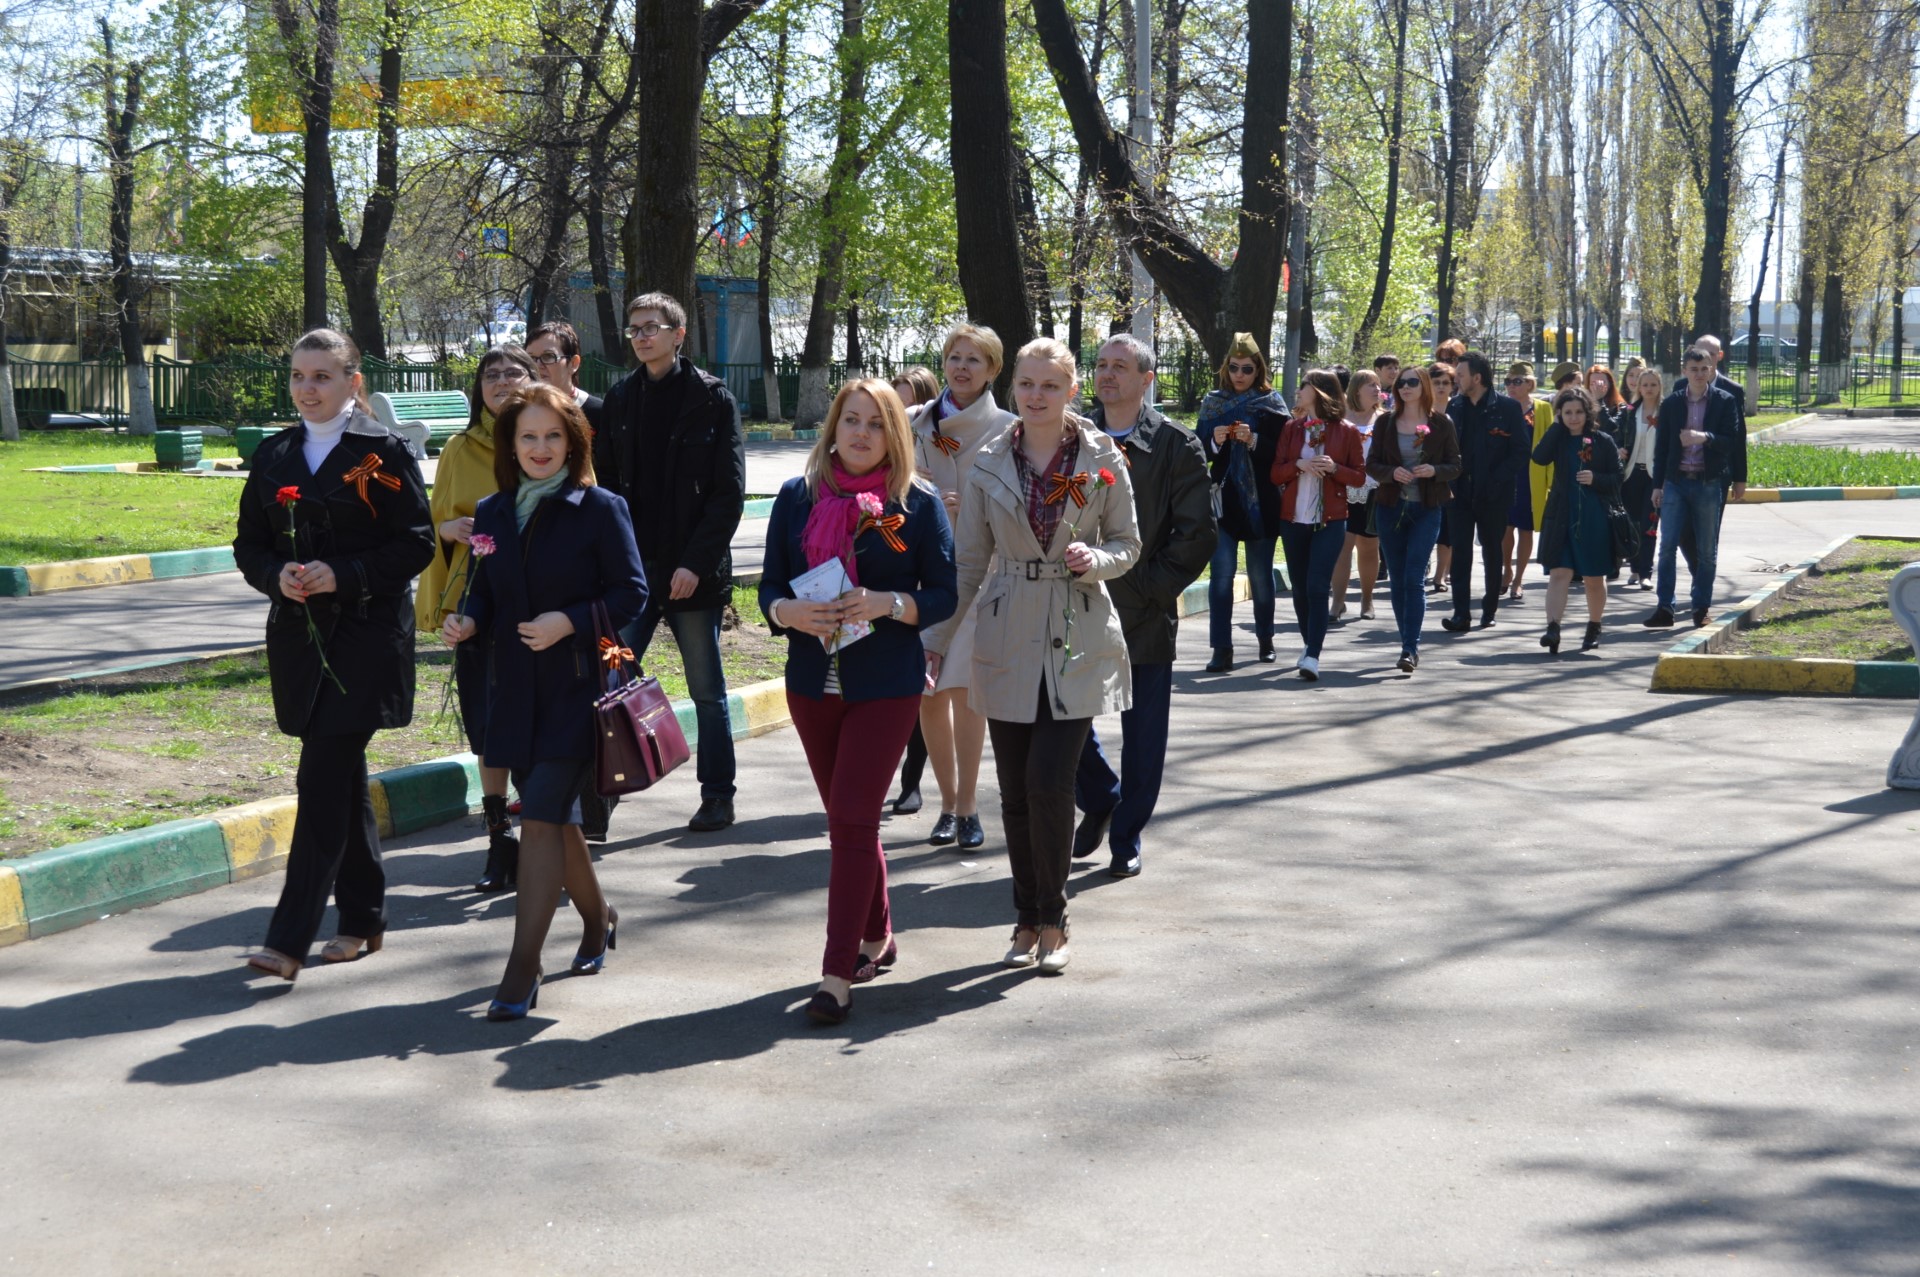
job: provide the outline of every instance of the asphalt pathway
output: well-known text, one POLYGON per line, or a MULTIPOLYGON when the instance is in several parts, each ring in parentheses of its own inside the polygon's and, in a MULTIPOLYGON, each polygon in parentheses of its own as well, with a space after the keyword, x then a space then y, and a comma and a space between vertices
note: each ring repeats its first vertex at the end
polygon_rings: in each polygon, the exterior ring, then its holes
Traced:
MULTIPOLYGON (((1537 589, 1493 630, 1431 638, 1416 676, 1397 675, 1388 619, 1336 629, 1320 684, 1300 684, 1282 663, 1204 676, 1205 626, 1184 625, 1166 782, 1140 879, 1114 882, 1096 861, 1074 877, 1074 965, 1057 980, 999 969, 1011 914, 995 793, 983 787, 989 845, 971 858, 923 844, 933 811, 884 826, 901 958, 836 1031, 807 1027, 797 1012, 815 983, 828 863, 819 806, 791 731, 742 743, 740 824, 716 836, 682 829, 697 797, 690 767, 619 811, 600 868, 624 922, 606 974, 550 981, 532 1018, 503 1026, 480 1020, 510 939, 512 902, 467 891, 480 859, 475 827, 442 827, 389 845, 393 935, 381 955, 284 984, 247 979, 237 960, 260 937, 280 881, 257 879, 0 951, 1 1259, 10 1272, 671 1273, 1070 1273, 1779 1275, 1912 1273, 1920 1244, 1920 867, 1913 856, 1920 798, 1880 787, 1914 706, 1895 702, 1649 694, 1650 662, 1671 638, 1622 622, 1596 654, 1544 656, 1537 589)), ((1753 507, 1731 513, 1728 597, 1847 531, 1914 532, 1914 506, 1892 502, 1753 507)), ((565 914, 546 957, 557 974, 580 937, 565 914)))
POLYGON ((1905 417, 1859 418, 1821 417, 1775 431, 1767 435, 1765 442, 1805 444, 1848 448, 1857 451, 1895 450, 1920 453, 1920 418, 1905 417))

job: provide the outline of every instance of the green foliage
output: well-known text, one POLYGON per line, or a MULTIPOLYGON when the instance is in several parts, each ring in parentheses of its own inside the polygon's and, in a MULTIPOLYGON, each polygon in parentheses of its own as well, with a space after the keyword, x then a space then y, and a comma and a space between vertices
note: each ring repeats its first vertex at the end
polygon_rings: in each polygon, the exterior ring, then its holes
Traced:
POLYGON ((1749 483, 1758 487, 1886 486, 1920 485, 1920 454, 1891 451, 1859 452, 1815 445, 1755 443, 1749 449, 1749 483))

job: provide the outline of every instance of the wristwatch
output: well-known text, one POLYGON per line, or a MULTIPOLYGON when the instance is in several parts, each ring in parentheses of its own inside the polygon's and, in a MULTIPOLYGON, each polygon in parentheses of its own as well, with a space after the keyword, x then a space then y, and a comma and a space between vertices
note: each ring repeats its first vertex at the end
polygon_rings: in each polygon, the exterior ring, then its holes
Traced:
POLYGON ((891 592, 892 604, 889 615, 892 620, 899 621, 903 617, 905 608, 905 599, 897 592, 891 592))

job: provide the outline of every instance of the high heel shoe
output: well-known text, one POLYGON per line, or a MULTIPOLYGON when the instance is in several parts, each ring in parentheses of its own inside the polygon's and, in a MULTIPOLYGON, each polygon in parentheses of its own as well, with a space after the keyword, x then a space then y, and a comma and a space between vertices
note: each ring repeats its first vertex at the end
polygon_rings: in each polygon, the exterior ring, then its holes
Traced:
POLYGON ((488 1021, 501 1022, 518 1020, 525 1018, 529 1011, 537 1008, 537 1000, 542 978, 541 974, 537 974, 526 999, 517 1003, 510 1003, 497 998, 490 1002, 486 1015, 488 1021))
POLYGON ((384 932, 364 939, 346 935, 338 936, 323 947, 320 954, 322 961, 328 963, 352 962, 364 954, 378 953, 383 946, 384 932))
POLYGON ((1561 639, 1561 627, 1559 622, 1548 622, 1545 632, 1539 640, 1540 645, 1546 648, 1553 654, 1557 655, 1561 639))
POLYGON ((886 947, 879 955, 870 957, 865 955, 860 955, 855 972, 849 983, 858 984, 870 982, 885 970, 891 968, 898 959, 897 945, 893 937, 889 935, 886 947))
POLYGON ((481 878, 476 882, 474 890, 487 895, 513 888, 516 880, 519 845, 511 830, 507 803, 504 795, 483 795, 483 807, 489 841, 486 864, 481 878))
POLYGON ((608 924, 602 951, 588 958, 584 950, 577 952, 570 966, 570 971, 576 975, 596 975, 603 969, 608 951, 617 947, 617 931, 618 913, 612 906, 608 906, 608 924))
POLYGON ((246 957, 246 964, 252 969, 274 975, 288 982, 295 981, 301 968, 301 963, 289 956, 270 949, 263 949, 246 957))
POLYGON ((1598 622, 1590 622, 1586 627, 1581 646, 1582 651, 1590 650, 1599 646, 1602 633, 1602 624, 1598 622))
POLYGON ((1041 975, 1056 975, 1064 971, 1070 960, 1070 929, 1064 920, 1058 926, 1041 928, 1042 938, 1049 931, 1059 931, 1060 940, 1057 946, 1048 947, 1042 943, 1038 951, 1037 968, 1041 975))
POLYGON ((1039 934, 1037 927, 1022 925, 1017 925, 1011 937, 1011 946, 1003 958, 1003 966, 1020 969, 1028 968, 1035 965, 1039 934), (1023 945, 1022 934, 1033 937, 1023 945))

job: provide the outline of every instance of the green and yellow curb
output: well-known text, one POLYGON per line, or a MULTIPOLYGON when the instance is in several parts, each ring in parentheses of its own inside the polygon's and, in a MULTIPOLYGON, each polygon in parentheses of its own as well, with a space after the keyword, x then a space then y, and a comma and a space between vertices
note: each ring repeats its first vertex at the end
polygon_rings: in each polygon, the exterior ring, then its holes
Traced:
POLYGON ((1814 555, 1671 647, 1657 659, 1650 690, 1661 692, 1743 692, 1913 699, 1920 696, 1920 667, 1910 663, 1750 656, 1727 652, 1737 632, 1757 625, 1785 601, 1789 586, 1814 570, 1855 538, 1852 533, 1835 540, 1814 555))
MULTIPOLYGON (((283 870, 291 846, 296 799, 281 797, 245 803, 208 816, 174 821, 38 852, 0 864, 0 946, 59 932, 146 905, 283 870)), ((403 835, 465 817, 480 805, 479 761, 470 753, 384 771, 370 778, 370 796, 382 838, 403 835)), ((772 679, 729 692, 727 703, 731 736, 739 741, 773 732, 791 724, 783 679, 772 679)), ((1208 582, 1202 579, 1184 591, 1177 609, 1184 616, 1208 611, 1208 582)), ((680 700, 673 704, 690 746, 698 746, 698 724, 692 701, 680 700)), ((1250 598, 1249 581, 1243 573, 1235 579, 1235 602, 1250 598)), ((1276 571, 1277 583, 1285 589, 1285 572, 1276 571)))
POLYGON ((236 566, 230 547, 214 547, 25 565, 0 566, 0 597, 21 597, 70 590, 233 572, 236 566))
POLYGON ((1919 485, 1881 486, 1770 488, 1749 487, 1738 501, 1729 496, 1729 504, 1764 504, 1815 501, 1920 499, 1920 484, 1919 485))

